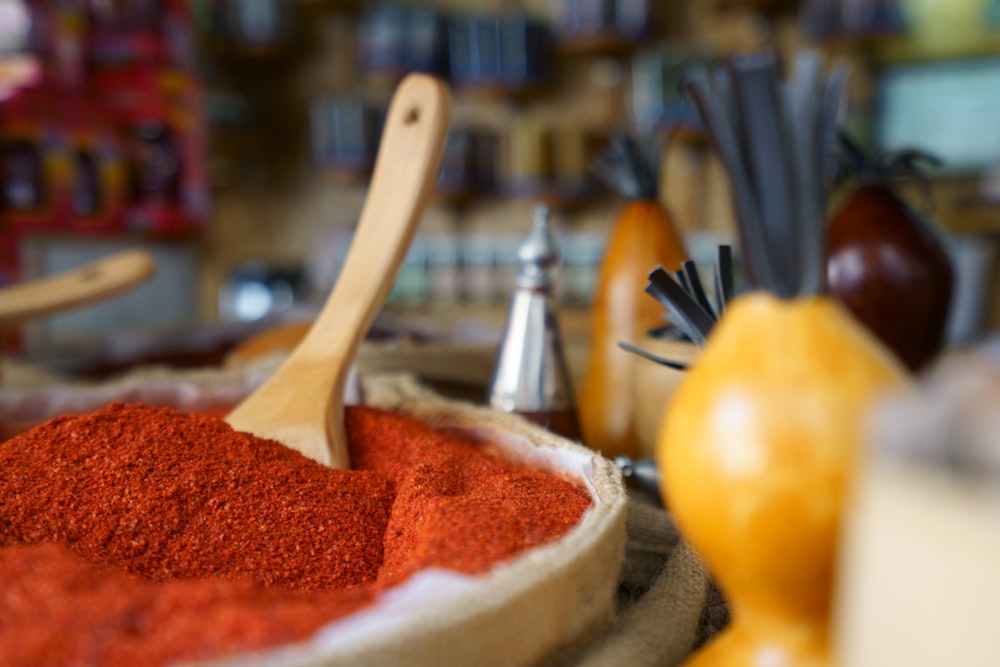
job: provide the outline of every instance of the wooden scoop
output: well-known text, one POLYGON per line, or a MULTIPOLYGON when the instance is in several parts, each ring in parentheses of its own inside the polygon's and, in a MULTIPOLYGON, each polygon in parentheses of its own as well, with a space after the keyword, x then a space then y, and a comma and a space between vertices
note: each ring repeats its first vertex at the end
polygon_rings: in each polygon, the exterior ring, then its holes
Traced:
POLYGON ((338 468, 349 468, 349 458, 343 420, 343 389, 355 352, 389 293, 427 201, 435 185, 447 131, 450 94, 446 85, 426 75, 410 74, 399 84, 389 108, 371 182, 348 255, 332 292, 307 333, 278 370, 229 414, 225 420, 236 429, 280 442, 323 464, 338 468))
POLYGON ((9 328, 23 321, 33 319, 115 296, 148 279, 155 272, 155 263, 150 254, 144 251, 135 250, 120 253, 53 276, 24 282, 0 290, 0 330, 9 328))

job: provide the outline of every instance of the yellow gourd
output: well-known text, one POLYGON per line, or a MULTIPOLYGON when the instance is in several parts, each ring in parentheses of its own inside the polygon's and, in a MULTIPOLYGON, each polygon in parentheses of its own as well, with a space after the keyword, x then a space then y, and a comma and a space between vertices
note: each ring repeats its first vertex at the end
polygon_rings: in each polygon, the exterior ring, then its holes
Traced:
POLYGON ((838 304, 825 296, 782 301, 762 291, 734 299, 712 332, 705 347, 674 396, 656 448, 664 496, 682 533, 699 550, 731 605, 733 623, 688 665, 692 667, 715 665, 828 665, 828 622, 843 499, 860 456, 865 420, 871 405, 883 394, 906 386, 907 377, 899 362, 838 304))
MULTIPOLYGON (((633 391, 638 357, 620 348, 619 343, 637 344, 648 331, 665 323, 660 308, 642 292, 649 272, 658 266, 677 271, 688 257, 681 238, 665 208, 655 197, 655 179, 643 180, 622 176, 628 185, 620 188, 630 198, 617 217, 600 268, 591 309, 591 337, 588 361, 578 394, 578 407, 584 443, 608 457, 623 455, 638 457, 640 453, 635 424, 635 399, 633 391)), ((621 161, 641 159, 632 147, 618 154, 621 161)), ((640 167, 634 162, 623 166, 614 166, 618 173, 640 167)))
POLYGON ((656 454, 663 497, 684 537, 702 556, 731 607, 731 624, 685 664, 689 667, 814 667, 830 665, 829 625, 843 507, 861 459, 867 420, 879 398, 906 387, 909 378, 898 360, 836 301, 823 293, 823 233, 834 122, 844 75, 823 75, 818 57, 803 56, 794 65, 798 78, 782 87, 776 76, 779 68, 773 53, 737 56, 714 78, 701 68, 691 72, 688 87, 730 176, 742 243, 743 267, 751 290, 723 305, 695 299, 663 273, 650 275, 650 288, 675 316, 674 323, 705 344, 669 402, 659 433, 656 454))

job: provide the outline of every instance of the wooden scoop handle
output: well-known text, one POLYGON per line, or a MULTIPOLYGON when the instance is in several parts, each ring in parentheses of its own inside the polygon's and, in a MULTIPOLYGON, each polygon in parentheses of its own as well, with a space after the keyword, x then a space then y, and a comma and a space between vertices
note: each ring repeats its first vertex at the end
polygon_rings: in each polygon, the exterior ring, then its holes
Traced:
POLYGON ((29 281, 0 289, 0 329, 8 328, 26 320, 33 319, 115 296, 148 279, 155 271, 154 259, 147 252, 136 250, 120 253, 53 276, 29 281))
POLYGON ((387 114, 373 175, 352 244, 334 288, 312 326, 281 367, 227 416, 226 421, 238 430, 273 439, 331 467, 349 468, 349 459, 343 421, 343 387, 356 350, 389 293, 423 211, 435 185, 448 126, 449 91, 445 84, 427 75, 410 74, 399 84, 387 114))

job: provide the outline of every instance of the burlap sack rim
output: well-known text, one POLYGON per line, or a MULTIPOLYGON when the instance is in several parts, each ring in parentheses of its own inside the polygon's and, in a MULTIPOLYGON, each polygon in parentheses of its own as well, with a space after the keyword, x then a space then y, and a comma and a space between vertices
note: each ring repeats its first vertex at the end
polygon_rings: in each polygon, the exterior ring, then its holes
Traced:
POLYGON ((284 667, 378 666, 397 665, 437 667, 447 664, 507 667, 532 665, 601 634, 613 622, 616 584, 624 555, 627 498, 621 477, 613 464, 583 446, 553 434, 517 416, 438 397, 407 375, 364 378, 367 404, 407 413, 430 424, 468 429, 490 426, 526 437, 539 446, 568 449, 591 457, 590 481, 599 498, 577 526, 559 540, 499 566, 479 578, 476 587, 438 605, 377 640, 365 637, 352 646, 330 649, 307 642, 270 652, 211 663, 215 665, 250 667, 280 665, 284 667))

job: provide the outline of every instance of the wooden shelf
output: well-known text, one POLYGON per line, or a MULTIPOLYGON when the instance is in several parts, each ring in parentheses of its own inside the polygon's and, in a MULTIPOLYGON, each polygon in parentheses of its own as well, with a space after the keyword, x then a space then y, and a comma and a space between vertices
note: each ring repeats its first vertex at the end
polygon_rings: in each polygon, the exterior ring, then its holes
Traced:
POLYGON ((556 34, 555 45, 557 50, 566 55, 628 55, 650 42, 649 38, 628 37, 612 32, 575 35, 556 34))
POLYGON ((719 9, 730 10, 739 10, 750 11, 756 13, 769 15, 786 14, 793 14, 799 9, 799 2, 796 0, 716 0, 716 5, 719 9))
POLYGON ((971 198, 962 198, 952 201, 945 216, 944 223, 950 230, 957 233, 987 235, 995 235, 1000 234, 1000 199, 985 197, 975 197, 971 198))

